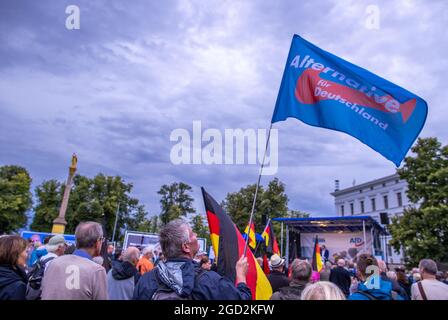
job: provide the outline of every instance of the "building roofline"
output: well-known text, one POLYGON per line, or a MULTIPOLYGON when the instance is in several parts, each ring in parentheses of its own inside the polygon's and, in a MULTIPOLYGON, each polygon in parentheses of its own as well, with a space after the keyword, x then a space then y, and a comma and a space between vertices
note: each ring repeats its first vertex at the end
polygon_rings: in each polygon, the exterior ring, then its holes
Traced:
MULTIPOLYGON (((365 222, 371 225, 366 227, 374 227, 379 229, 383 232, 385 232, 385 228, 380 225, 373 217, 365 215, 362 216, 348 216, 318 217, 296 218, 272 218, 272 222, 273 221, 281 222, 291 226, 296 227, 302 224, 302 227, 306 227, 305 223, 312 223, 310 224, 321 222, 338 222, 342 223, 352 221, 360 221, 365 222)), ((348 224, 347 227, 356 227, 356 225, 348 224)), ((336 224, 329 227, 338 227, 336 224)))
POLYGON ((329 193, 333 196, 337 196, 352 192, 353 191, 369 186, 369 185, 382 183, 389 180, 399 178, 399 177, 398 173, 397 173, 387 176, 374 180, 369 181, 358 185, 343 189, 329 193))
POLYGON ((345 220, 374 220, 371 216, 365 215, 359 216, 335 216, 315 217, 294 218, 281 217, 277 218, 273 218, 270 220, 282 222, 289 221, 315 221, 328 220, 332 221, 345 220))

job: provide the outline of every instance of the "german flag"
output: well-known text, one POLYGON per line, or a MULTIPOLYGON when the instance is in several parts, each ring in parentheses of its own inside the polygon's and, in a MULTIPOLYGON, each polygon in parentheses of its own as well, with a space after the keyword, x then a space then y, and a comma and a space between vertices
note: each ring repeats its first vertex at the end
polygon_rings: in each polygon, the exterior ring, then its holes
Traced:
POLYGON ((270 271, 268 259, 266 254, 264 254, 263 257, 263 270, 266 275, 270 274, 270 271))
POLYGON ((255 229, 254 222, 251 223, 250 232, 249 230, 249 226, 250 225, 246 226, 244 233, 246 236, 246 237, 249 236, 249 241, 248 245, 253 249, 257 248, 256 247, 256 242, 255 229))
MULTIPOLYGON (((235 265, 244 252, 245 240, 236 226, 228 215, 214 199, 201 187, 205 205, 212 243, 217 261, 217 272, 223 276, 226 276, 234 282, 236 281, 236 276, 235 265)), ((272 294, 272 288, 266 276, 250 250, 246 250, 246 255, 248 263, 248 272, 246 277, 247 285, 250 289, 252 294, 252 299, 257 300, 269 300, 272 294)))
POLYGON ((323 266, 322 260, 320 252, 320 247, 318 243, 318 236, 316 235, 313 253, 312 266, 313 270, 319 272, 322 270, 323 266))
POLYGON ((271 225, 271 221, 269 219, 269 221, 263 233, 262 234, 263 239, 264 237, 266 248, 266 252, 272 254, 276 254, 280 256, 281 256, 279 248, 271 225))

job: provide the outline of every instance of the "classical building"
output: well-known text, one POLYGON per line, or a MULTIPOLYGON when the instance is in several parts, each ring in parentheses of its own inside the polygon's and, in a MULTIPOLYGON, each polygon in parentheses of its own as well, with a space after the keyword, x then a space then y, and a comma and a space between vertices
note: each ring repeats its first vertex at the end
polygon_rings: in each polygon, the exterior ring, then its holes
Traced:
MULTIPOLYGON (((385 227, 390 222, 392 217, 402 215, 405 208, 410 205, 409 201, 406 194, 407 188, 407 182, 399 178, 398 174, 394 174, 385 177, 343 189, 339 189, 339 181, 335 180, 335 191, 331 194, 335 199, 335 208, 337 216, 355 216, 359 215, 372 217, 385 227)), ((398 253, 388 244, 391 237, 389 236, 384 239, 387 244, 385 252, 385 258, 389 264, 400 264, 404 262, 403 253, 401 249, 398 253)))

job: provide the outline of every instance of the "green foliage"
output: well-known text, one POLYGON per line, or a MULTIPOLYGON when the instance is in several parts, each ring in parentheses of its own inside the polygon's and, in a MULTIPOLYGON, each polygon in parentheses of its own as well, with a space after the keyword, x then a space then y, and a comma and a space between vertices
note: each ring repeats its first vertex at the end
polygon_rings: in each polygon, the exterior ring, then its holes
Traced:
MULTIPOLYGON (((138 200, 130 196, 133 185, 125 182, 120 176, 106 176, 102 174, 98 174, 93 178, 77 175, 74 178, 65 218, 67 219, 66 233, 74 233, 76 226, 83 221, 95 221, 100 223, 105 226, 106 235, 108 239, 112 239, 112 236, 118 204, 118 210, 117 231, 115 236, 117 240, 123 239, 122 228, 147 230, 151 228, 150 223, 146 218, 146 213, 143 206, 139 204, 138 200)), ((38 199, 38 203, 35 209, 35 215, 32 226, 32 229, 36 231, 50 231, 53 219, 57 216, 65 186, 53 179, 42 184, 36 188, 36 195, 38 199)))
POLYGON ((408 190, 407 195, 411 202, 418 203, 418 207, 406 208, 402 217, 394 217, 389 228, 393 238, 391 243, 397 251, 402 246, 406 253, 406 261, 409 266, 414 266, 418 264, 419 260, 428 257, 440 262, 448 262, 448 217, 448 146, 442 147, 441 143, 435 138, 420 139, 412 149, 416 157, 406 157, 404 167, 398 170, 400 177, 408 181, 408 190))
POLYGON ((63 188, 62 184, 55 180, 48 180, 50 181, 45 181, 40 185, 35 188, 35 194, 37 199, 37 203, 34 209, 35 215, 32 223, 30 227, 32 231, 33 230, 37 230, 43 232, 51 232, 52 224, 53 220, 57 217, 59 213, 59 209, 62 201, 63 193, 63 188))
POLYGON ((31 177, 25 168, 18 166, 2 166, 0 169, 0 234, 6 233, 7 234, 17 230, 25 226, 27 222, 27 217, 26 212, 32 205, 32 195, 30 191, 31 181, 31 177))
MULTIPOLYGON (((260 184, 258 191, 254 214, 255 229, 257 233, 261 234, 265 226, 266 225, 262 225, 262 215, 267 214, 269 218, 286 217, 288 213, 288 202, 289 200, 285 192, 285 185, 277 178, 270 181, 266 190, 260 184)), ((249 222, 250 214, 252 208, 256 185, 254 183, 253 185, 249 185, 237 192, 227 194, 226 198, 222 204, 226 211, 240 230, 243 232, 249 222)), ((273 223, 274 231, 279 242, 280 230, 280 224, 276 223, 273 223)))
POLYGON ((156 215, 151 218, 151 233, 158 233, 159 231, 160 225, 160 221, 159 216, 156 215))
POLYGON ((299 210, 290 210, 287 216, 290 218, 306 218, 310 217, 310 214, 299 210))
POLYGON ((137 211, 133 218, 134 219, 129 219, 128 228, 130 230, 148 233, 151 233, 153 228, 152 227, 152 219, 148 219, 147 217, 147 213, 145 210, 143 205, 139 205, 137 208, 137 211))
POLYGON ((408 190, 407 195, 411 202, 416 203, 421 203, 421 207, 430 206, 436 206, 442 204, 448 205, 448 146, 442 147, 440 142, 435 138, 418 139, 417 144, 411 149, 417 157, 407 157, 403 168, 398 170, 400 177, 408 182, 408 190))
POLYGON ((160 201, 161 207, 160 221, 163 226, 170 221, 186 215, 195 211, 192 206, 194 200, 189 193, 192 191, 192 187, 187 184, 182 182, 178 183, 173 183, 169 185, 163 185, 157 193, 162 196, 160 201))

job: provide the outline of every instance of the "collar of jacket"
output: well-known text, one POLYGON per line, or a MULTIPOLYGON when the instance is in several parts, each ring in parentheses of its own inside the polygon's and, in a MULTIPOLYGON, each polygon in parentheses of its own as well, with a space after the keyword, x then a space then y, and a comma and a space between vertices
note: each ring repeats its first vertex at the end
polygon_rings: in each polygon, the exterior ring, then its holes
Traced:
POLYGON ((281 275, 286 277, 285 273, 284 272, 276 271, 278 270, 273 270, 269 273, 275 275, 281 275))
POLYGON ((127 261, 123 261, 125 262, 114 264, 112 268, 112 277, 117 280, 123 280, 128 279, 135 276, 138 272, 138 271, 134 265, 127 261))
POLYGON ((191 295, 194 285, 196 272, 196 268, 199 268, 199 265, 192 260, 187 258, 174 258, 172 259, 168 259, 166 262, 160 261, 156 268, 157 275, 161 282, 162 282, 173 290, 182 297, 186 297, 191 295))
POLYGON ((290 285, 292 287, 304 287, 310 282, 305 281, 297 280, 292 279, 294 280, 291 280, 290 285))
POLYGON ((90 254, 86 251, 82 249, 77 249, 73 252, 73 256, 74 255, 92 260, 92 256, 90 256, 90 254))
POLYGON ((26 283, 27 281, 26 273, 24 269, 20 267, 17 266, 13 267, 9 265, 0 265, 0 287, 3 287, 12 283, 16 281, 21 281, 26 283))

